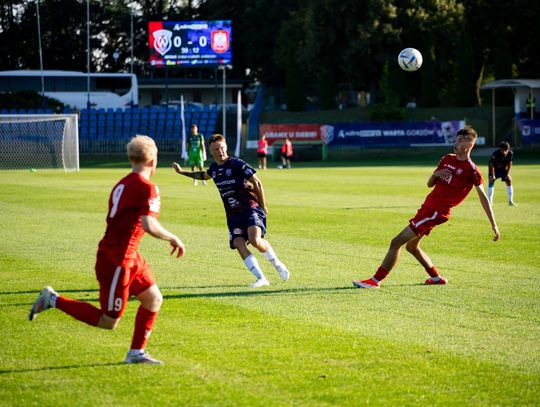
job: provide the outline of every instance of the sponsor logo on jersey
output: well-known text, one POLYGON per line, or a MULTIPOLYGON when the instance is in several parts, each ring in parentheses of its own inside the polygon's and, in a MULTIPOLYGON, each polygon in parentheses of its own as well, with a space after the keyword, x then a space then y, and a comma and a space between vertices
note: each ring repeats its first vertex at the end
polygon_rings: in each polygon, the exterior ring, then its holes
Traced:
POLYGON ((235 184, 235 180, 233 179, 231 180, 226 180, 219 182, 215 182, 217 187, 225 185, 235 184))
POLYGON ((458 176, 459 175, 463 173, 463 169, 459 168, 458 168, 456 172, 458 176))

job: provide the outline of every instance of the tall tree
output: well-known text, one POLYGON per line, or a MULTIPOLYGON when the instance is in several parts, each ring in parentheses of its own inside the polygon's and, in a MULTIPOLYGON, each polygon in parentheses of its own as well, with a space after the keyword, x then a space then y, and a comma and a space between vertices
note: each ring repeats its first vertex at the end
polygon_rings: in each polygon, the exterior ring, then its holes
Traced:
POLYGON ((300 58, 300 51, 302 47, 302 32, 300 27, 294 23, 294 18, 283 23, 279 32, 277 42, 279 45, 275 47, 274 58, 280 67, 285 70, 286 80, 286 97, 287 109, 290 111, 303 111, 305 107, 305 96, 303 67, 300 58))

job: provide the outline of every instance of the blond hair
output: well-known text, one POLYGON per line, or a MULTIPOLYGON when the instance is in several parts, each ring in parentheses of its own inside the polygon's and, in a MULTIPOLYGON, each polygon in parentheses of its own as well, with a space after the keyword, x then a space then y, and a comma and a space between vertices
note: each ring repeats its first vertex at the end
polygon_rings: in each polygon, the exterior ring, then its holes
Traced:
POLYGON ((476 132, 471 126, 467 125, 462 129, 461 129, 457 132, 456 137, 460 136, 462 137, 470 143, 475 143, 477 138, 478 137, 476 132))
POLYGON ((157 147, 153 139, 147 136, 143 135, 137 135, 133 137, 127 145, 127 153, 129 161, 134 164, 148 163, 149 162, 157 157, 157 147))

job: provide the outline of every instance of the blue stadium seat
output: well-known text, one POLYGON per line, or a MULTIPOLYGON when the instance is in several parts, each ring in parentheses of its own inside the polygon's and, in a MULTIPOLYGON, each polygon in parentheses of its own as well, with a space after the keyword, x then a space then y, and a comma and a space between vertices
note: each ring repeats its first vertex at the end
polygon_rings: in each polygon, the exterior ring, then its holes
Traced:
POLYGON ((115 131, 119 131, 122 132, 122 128, 124 125, 124 120, 123 113, 118 113, 118 111, 115 115, 114 124, 115 131))

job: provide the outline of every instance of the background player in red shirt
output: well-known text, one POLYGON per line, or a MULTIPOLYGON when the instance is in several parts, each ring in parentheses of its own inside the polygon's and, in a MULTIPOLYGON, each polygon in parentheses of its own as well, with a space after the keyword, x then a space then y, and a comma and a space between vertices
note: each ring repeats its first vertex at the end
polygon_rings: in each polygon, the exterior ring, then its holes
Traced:
POLYGON ((282 168, 285 168, 290 169, 291 167, 291 160, 293 156, 293 148, 292 143, 289 136, 286 136, 286 137, 282 146, 281 153, 282 164, 282 168))
POLYGON ((99 296, 100 308, 86 302, 73 300, 58 294, 50 287, 44 288, 33 305, 29 315, 31 321, 41 312, 54 307, 77 319, 90 325, 105 329, 115 329, 118 324, 130 296, 134 295, 141 303, 137 312, 131 348, 125 359, 125 363, 162 363, 146 354, 144 349, 163 299, 160 291, 155 282, 150 267, 137 250, 140 242, 145 232, 156 238, 169 241, 172 248, 171 254, 182 256, 185 250, 184 245, 179 238, 165 229, 157 219, 160 208, 160 198, 158 188, 149 180, 156 170, 157 160, 157 148, 153 140, 146 136, 136 136, 127 144, 127 154, 132 167, 132 172, 118 182, 110 194, 106 233, 99 244, 95 269, 100 288, 99 296))
POLYGON ((481 204, 491 224, 494 235, 493 241, 497 241, 500 235, 489 200, 483 189, 483 180, 480 171, 470 158, 470 153, 477 139, 477 133, 473 128, 467 127, 457 132, 454 148, 455 154, 444 155, 437 168, 428 180, 427 187, 435 187, 428 196, 414 218, 410 220, 408 225, 391 241, 390 247, 381 265, 373 277, 365 280, 354 281, 353 285, 358 288, 379 288, 380 283, 389 273, 398 261, 402 246, 406 244, 406 248, 420 263, 430 276, 424 284, 446 284, 447 280, 439 275, 438 271, 429 257, 420 247, 420 243, 423 237, 428 235, 435 226, 444 223, 449 219, 451 208, 456 206, 464 200, 474 185, 476 188, 481 204))
POLYGON ((264 134, 263 133, 258 141, 257 153, 258 161, 258 168, 261 169, 267 169, 267 162, 268 146, 268 142, 266 139, 266 135, 264 134))

